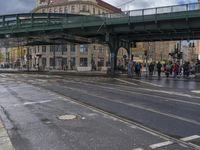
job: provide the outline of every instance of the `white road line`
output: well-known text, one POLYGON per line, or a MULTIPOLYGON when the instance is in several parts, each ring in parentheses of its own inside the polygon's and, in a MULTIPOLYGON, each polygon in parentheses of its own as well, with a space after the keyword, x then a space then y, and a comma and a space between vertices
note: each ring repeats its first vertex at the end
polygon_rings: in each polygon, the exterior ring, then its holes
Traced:
POLYGON ((139 85, 131 82, 128 82, 128 81, 116 78, 114 78, 115 80, 125 83, 133 85, 139 85))
MULTIPOLYGON (((133 94, 137 94, 147 96, 158 98, 159 98, 171 101, 183 103, 193 105, 200 106, 200 103, 193 102, 181 100, 178 99, 165 97, 156 95, 143 93, 139 92, 130 91, 128 90, 124 90, 112 87, 106 87, 101 85, 93 84, 92 85, 84 82, 76 81, 69 81, 66 80, 62 82, 78 83, 84 85, 82 84, 87 85, 94 86, 106 89, 114 90, 118 90, 119 91, 128 93, 133 94)), ((158 92, 162 92, 162 93, 165 91, 160 91, 148 89, 142 88, 136 88, 139 89, 149 91, 158 92)), ((191 97, 190 95, 186 97, 194 98, 198 98, 199 99, 200 97, 196 97, 192 96, 191 97)), ((185 96, 187 95, 182 94, 180 95, 185 96)), ((90 82, 93 83, 97 83, 95 82, 90 82)))
POLYGON ((162 93, 172 95, 180 96, 192 98, 198 98, 199 100, 200 97, 198 96, 193 96, 191 95, 178 92, 168 91, 161 90, 157 90, 142 88, 137 88, 139 89, 149 91, 160 93, 162 93))
POLYGON ((173 144, 173 142, 171 141, 168 141, 164 142, 151 145, 150 146, 151 149, 155 149, 159 148, 173 144))
POLYGON ((132 149, 135 150, 145 150, 141 148, 135 148, 137 149, 132 149))
POLYGON ((162 87, 164 86, 156 84, 149 82, 143 81, 135 79, 131 79, 134 81, 135 81, 147 84, 158 87, 162 87))
POLYGON ((144 110, 145 111, 147 111, 158 114, 172 118, 186 122, 187 122, 200 126, 200 122, 193 120, 182 117, 176 115, 165 113, 149 108, 144 107, 142 106, 136 105, 132 103, 122 102, 120 98, 120 100, 116 99, 115 100, 108 98, 104 96, 101 96, 97 94, 92 93, 86 90, 78 89, 76 88, 66 87, 64 88, 80 92, 84 94, 88 94, 87 95, 96 97, 107 100, 108 101, 121 104, 126 105, 132 107, 133 107, 144 110))
POLYGON ((195 90, 191 91, 191 92, 195 93, 200 94, 200 90, 195 90))
POLYGON ((185 142, 197 139, 199 139, 200 137, 199 135, 192 135, 194 136, 184 137, 186 138, 182 138, 179 140, 185 141, 185 142))
POLYGON ((14 105, 15 107, 25 105, 23 106, 31 105, 42 104, 52 102, 54 100, 44 100, 46 101, 33 102, 26 102, 22 104, 16 104, 14 105))
POLYGON ((1 77, 5 78, 6 76, 7 75, 1 74, 0 75, 1 77))

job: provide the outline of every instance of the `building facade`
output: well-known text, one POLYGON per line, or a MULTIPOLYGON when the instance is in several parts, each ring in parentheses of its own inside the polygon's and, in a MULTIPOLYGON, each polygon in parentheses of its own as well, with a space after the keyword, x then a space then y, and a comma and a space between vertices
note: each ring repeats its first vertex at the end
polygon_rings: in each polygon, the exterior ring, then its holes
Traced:
MULTIPOLYGON (((29 52, 31 55, 31 63, 29 64, 31 68, 41 68, 47 70, 55 69, 60 70, 70 69, 73 70, 89 70, 93 69, 98 70, 104 70, 110 63, 110 54, 109 49, 107 45, 93 44, 76 44, 72 43, 65 45, 46 45, 34 46, 29 48, 29 52)), ((37 0, 37 7, 32 11, 35 13, 65 13, 72 14, 93 15, 98 15, 108 13, 116 13, 121 12, 121 10, 101 0, 37 0)))

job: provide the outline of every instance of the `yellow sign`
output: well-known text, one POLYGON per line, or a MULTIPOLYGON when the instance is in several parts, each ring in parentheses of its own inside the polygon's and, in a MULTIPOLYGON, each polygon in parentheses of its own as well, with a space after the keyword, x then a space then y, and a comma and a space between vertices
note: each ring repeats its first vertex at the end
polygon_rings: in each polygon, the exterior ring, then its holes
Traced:
POLYGON ((134 48, 129 48, 133 51, 145 51, 145 49, 141 47, 138 47, 134 48))

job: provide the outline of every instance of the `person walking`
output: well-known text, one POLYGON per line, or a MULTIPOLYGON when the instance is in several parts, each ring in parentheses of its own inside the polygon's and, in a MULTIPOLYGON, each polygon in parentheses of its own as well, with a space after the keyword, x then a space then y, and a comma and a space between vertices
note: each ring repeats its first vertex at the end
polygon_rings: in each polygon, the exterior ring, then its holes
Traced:
POLYGON ((142 76, 141 75, 141 69, 142 67, 140 63, 136 63, 135 68, 135 72, 138 77, 142 76))
POLYGON ((151 62, 149 66, 149 75, 152 76, 153 76, 154 69, 155 65, 151 62))
POLYGON ((174 63, 173 68, 174 78, 176 78, 179 72, 179 67, 178 63, 174 63))
POLYGON ((159 62, 158 61, 157 67, 158 77, 162 76, 161 75, 162 64, 159 62))

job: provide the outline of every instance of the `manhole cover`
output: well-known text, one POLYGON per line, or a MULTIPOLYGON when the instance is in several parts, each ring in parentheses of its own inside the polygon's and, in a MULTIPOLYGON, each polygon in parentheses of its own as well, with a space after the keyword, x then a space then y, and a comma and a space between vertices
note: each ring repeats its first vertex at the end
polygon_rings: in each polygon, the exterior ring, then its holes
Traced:
POLYGON ((78 119, 80 117, 77 115, 61 115, 63 116, 59 116, 58 119, 63 120, 71 120, 78 119))

